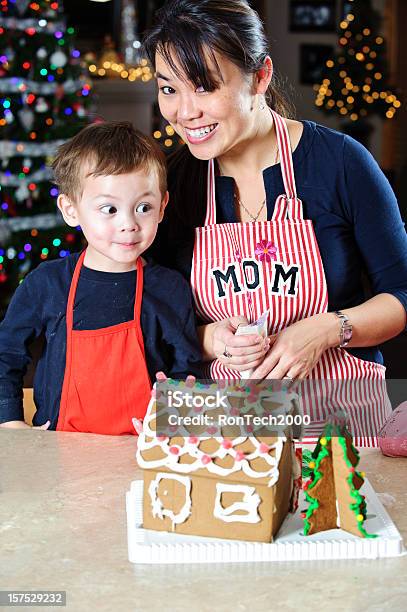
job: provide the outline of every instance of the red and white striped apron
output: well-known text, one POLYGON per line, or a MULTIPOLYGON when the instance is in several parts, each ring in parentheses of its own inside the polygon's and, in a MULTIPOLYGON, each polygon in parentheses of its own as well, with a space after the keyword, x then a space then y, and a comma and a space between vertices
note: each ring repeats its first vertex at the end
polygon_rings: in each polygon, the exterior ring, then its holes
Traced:
MULTIPOLYGON (((249 322, 255 322, 264 312, 269 311, 268 334, 275 334, 297 321, 328 310, 328 294, 323 265, 311 220, 304 220, 302 202, 297 196, 289 135, 285 120, 272 110, 275 126, 285 192, 277 198, 271 221, 216 224, 216 213, 214 160, 210 160, 208 167, 208 196, 205 226, 196 228, 191 277, 191 283, 196 309, 200 317, 207 322, 221 321, 232 316, 246 316, 249 322)), ((312 441, 318 436, 328 417, 340 408, 346 411, 356 444, 370 446, 377 444, 376 435, 391 411, 385 385, 385 367, 376 363, 364 361, 353 356, 344 349, 334 348, 326 351, 309 376, 301 385, 300 394, 304 413, 311 416, 311 424, 306 431, 307 441, 312 441)), ((217 359, 210 363, 209 375, 213 379, 240 380, 239 372, 225 366, 217 359)))

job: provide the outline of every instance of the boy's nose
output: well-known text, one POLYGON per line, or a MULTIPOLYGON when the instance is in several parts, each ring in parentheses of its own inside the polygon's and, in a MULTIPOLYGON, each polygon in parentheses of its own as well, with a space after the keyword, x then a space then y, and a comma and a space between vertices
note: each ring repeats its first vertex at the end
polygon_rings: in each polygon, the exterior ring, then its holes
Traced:
POLYGON ((130 218, 122 220, 120 231, 125 232, 132 232, 137 231, 140 229, 135 219, 130 218))

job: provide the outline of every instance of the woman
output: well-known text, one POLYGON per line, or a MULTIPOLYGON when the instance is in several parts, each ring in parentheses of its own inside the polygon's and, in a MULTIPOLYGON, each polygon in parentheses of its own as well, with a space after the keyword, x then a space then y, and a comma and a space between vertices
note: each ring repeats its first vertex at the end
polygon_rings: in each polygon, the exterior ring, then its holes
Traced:
POLYGON ((378 381, 383 381, 385 369, 377 345, 400 333, 406 325, 407 293, 407 240, 393 192, 371 155, 353 139, 308 121, 293 121, 276 86, 264 31, 258 17, 245 0, 171 0, 157 13, 157 25, 148 33, 144 47, 157 72, 159 110, 186 144, 170 162, 170 206, 155 256, 178 269, 190 278, 200 325, 199 329, 204 355, 213 378, 239 378, 241 371, 252 370, 251 378, 306 379, 304 407, 320 423, 339 405, 352 404, 355 434, 361 438, 378 430, 390 409, 387 397, 378 381), (266 340, 234 333, 241 322, 253 322, 269 311, 269 335, 266 340), (327 390, 321 381, 353 378, 362 383, 364 388, 327 390), (363 272, 369 276, 371 297, 365 298, 363 272))

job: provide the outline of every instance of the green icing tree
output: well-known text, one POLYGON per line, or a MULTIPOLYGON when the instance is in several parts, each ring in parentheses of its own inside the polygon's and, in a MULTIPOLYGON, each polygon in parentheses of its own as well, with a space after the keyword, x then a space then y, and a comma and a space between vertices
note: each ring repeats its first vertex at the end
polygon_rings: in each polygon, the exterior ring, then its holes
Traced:
MULTIPOLYGON (((336 523, 336 504, 337 498, 336 494, 337 478, 345 477, 349 495, 352 501, 349 505, 350 514, 353 518, 350 531, 357 533, 362 537, 373 538, 377 535, 367 533, 364 527, 364 522, 367 517, 365 497, 358 492, 364 481, 364 473, 356 470, 359 460, 359 453, 352 443, 352 439, 344 425, 339 425, 328 423, 322 433, 312 454, 305 454, 306 464, 303 471, 309 478, 304 485, 305 498, 309 505, 306 511, 302 516, 304 520, 304 534, 309 535, 321 530, 315 523, 322 524, 318 513, 328 513, 331 517, 328 521, 329 528, 334 528, 336 523), (334 457, 333 440, 338 441, 339 449, 339 455, 334 457), (330 478, 330 483, 324 483, 323 478, 330 478), (319 502, 324 495, 324 508, 319 502), (342 476, 344 469, 346 474, 342 476)), ((338 511, 341 515, 341 506, 338 511)))
POLYGON ((49 0, 28 1, 24 0, 2 0, 0 9, 0 272, 2 307, 25 275, 45 259, 62 257, 81 248, 81 233, 65 226, 56 208, 57 188, 52 184, 49 164, 58 145, 81 129, 86 123, 91 87, 81 63, 80 54, 75 45, 75 33, 72 27, 67 28, 64 20, 62 3, 49 0))

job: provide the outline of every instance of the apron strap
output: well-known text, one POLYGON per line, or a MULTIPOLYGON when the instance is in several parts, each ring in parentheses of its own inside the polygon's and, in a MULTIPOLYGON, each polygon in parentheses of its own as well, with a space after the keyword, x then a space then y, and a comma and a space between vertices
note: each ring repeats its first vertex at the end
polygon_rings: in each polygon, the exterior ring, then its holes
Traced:
POLYGON ((137 335, 140 347, 140 348, 145 359, 145 351, 143 335, 141 325, 141 309, 143 292, 144 280, 144 272, 143 268, 142 259, 140 255, 137 260, 137 268, 136 290, 134 306, 134 320, 136 324, 137 335))
POLYGON ((280 155, 280 164, 285 192, 286 193, 279 196, 276 201, 272 220, 284 220, 287 218, 293 220, 304 220, 302 202, 297 196, 293 163, 289 134, 286 122, 279 114, 270 109, 274 120, 276 133, 278 150, 280 155))
POLYGON ((81 254, 76 264, 70 287, 67 304, 66 315, 66 325, 68 337, 73 328, 73 310, 76 291, 80 273, 84 260, 86 252, 86 248, 81 254))
POLYGON ((215 170, 214 161, 212 158, 208 163, 207 190, 207 208, 204 226, 216 224, 216 211, 215 188, 215 170))
POLYGON ((134 307, 134 320, 140 320, 141 307, 143 290, 144 279, 144 275, 142 261, 141 256, 140 255, 137 260, 136 268, 137 272, 136 289, 134 307))

